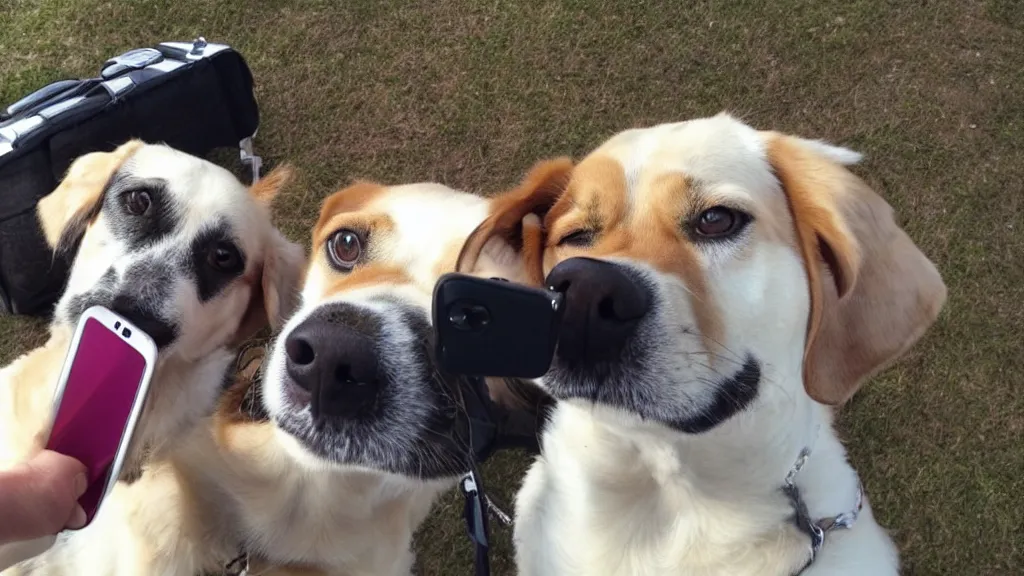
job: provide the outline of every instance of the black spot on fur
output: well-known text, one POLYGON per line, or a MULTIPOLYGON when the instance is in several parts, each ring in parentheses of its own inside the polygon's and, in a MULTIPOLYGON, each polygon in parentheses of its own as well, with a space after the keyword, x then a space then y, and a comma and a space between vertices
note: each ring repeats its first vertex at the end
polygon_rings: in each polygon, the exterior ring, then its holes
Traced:
POLYGON ((218 295, 227 285, 241 276, 245 268, 245 256, 231 235, 229 226, 222 222, 203 229, 193 240, 189 248, 190 262, 190 274, 195 278, 198 297, 201 302, 206 302, 218 295), (211 257, 218 248, 235 251, 237 255, 237 263, 228 268, 218 268, 211 263, 211 257))
POLYGON ((178 326, 159 317, 161 304, 170 297, 170 290, 173 285, 173 271, 156 263, 143 261, 136 263, 125 272, 118 287, 114 268, 108 269, 94 287, 87 292, 72 297, 67 305, 65 321, 72 324, 77 323, 82 313, 92 306, 103 306, 120 315, 151 337, 158 348, 164 348, 176 340, 179 334, 178 326))
POLYGON ((715 389, 714 402, 698 416, 685 419, 675 423, 674 427, 685 433, 694 434, 703 433, 717 426, 737 413, 746 409, 758 394, 761 377, 761 367, 759 362, 749 354, 742 367, 732 377, 721 383, 715 389))
POLYGON ((170 235, 180 224, 180 216, 174 205, 165 180, 159 179, 143 179, 129 175, 116 175, 108 186, 103 203, 103 211, 115 238, 125 243, 129 251, 140 251, 170 235), (133 192, 144 192, 149 195, 151 206, 145 215, 134 215, 128 212, 125 206, 126 197, 133 192))

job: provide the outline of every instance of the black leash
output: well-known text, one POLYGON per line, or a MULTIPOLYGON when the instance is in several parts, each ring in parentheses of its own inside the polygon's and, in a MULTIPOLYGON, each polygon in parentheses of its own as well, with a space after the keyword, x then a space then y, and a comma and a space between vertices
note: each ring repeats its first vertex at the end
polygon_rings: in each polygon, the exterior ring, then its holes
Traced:
POLYGON ((478 467, 499 450, 520 449, 532 454, 540 454, 539 433, 553 401, 545 397, 531 399, 536 414, 523 421, 523 414, 518 410, 507 411, 492 401, 484 377, 464 377, 469 384, 461 386, 462 403, 468 422, 469 446, 467 457, 467 472, 460 480, 459 485, 465 500, 464 515, 468 535, 474 546, 475 576, 490 576, 489 556, 490 542, 489 513, 494 515, 500 524, 510 528, 514 520, 487 496, 478 467))
POLYGON ((474 470, 466 474, 460 481, 460 488, 465 498, 464 514, 468 535, 474 546, 474 572, 476 576, 490 576, 489 553, 489 529, 482 483, 480 483, 480 475, 474 470))
POLYGON ((494 421, 489 405, 490 401, 484 380, 480 378, 470 378, 471 386, 464 388, 462 392, 463 404, 468 420, 469 442, 468 466, 469 470, 460 481, 460 489, 465 499, 464 508, 464 519, 469 537, 474 546, 474 576, 490 576, 489 545, 488 501, 477 465, 486 461, 498 448, 498 426, 494 421))

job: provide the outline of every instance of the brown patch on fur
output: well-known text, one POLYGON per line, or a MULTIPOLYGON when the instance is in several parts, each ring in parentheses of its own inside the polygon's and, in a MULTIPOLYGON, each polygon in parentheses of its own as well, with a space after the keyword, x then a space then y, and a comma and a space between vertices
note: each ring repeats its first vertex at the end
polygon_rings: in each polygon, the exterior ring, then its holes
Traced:
POLYGON ((253 421, 249 414, 244 408, 251 387, 256 384, 251 379, 243 377, 236 377, 233 383, 227 390, 222 393, 217 406, 216 411, 226 423, 236 423, 253 421))
POLYGON ((707 279, 700 264, 696 249, 691 243, 677 241, 672 245, 654 245, 647 261, 659 269, 669 272, 683 279, 697 326, 700 333, 705 350, 710 353, 709 360, 713 365, 718 357, 724 337, 724 326, 722 318, 718 311, 714 294, 709 290, 707 279))
POLYGON ((48 244, 55 249, 72 242, 83 234, 85 230, 97 217, 103 194, 112 177, 128 158, 144 145, 142 141, 132 140, 123 144, 111 152, 94 152, 79 157, 72 163, 63 179, 55 190, 40 200, 37 205, 37 214, 48 244))
POLYGON ((273 422, 253 420, 238 412, 251 385, 257 385, 251 382, 236 380, 235 384, 227 391, 214 414, 211 424, 213 436, 217 446, 226 451, 236 453, 250 453, 254 451, 258 453, 273 441, 274 427, 273 422))
POLYGON ((351 185, 336 192, 323 201, 318 221, 313 228, 313 237, 318 238, 324 235, 330 221, 338 214, 357 212, 385 193, 387 188, 380 184, 370 181, 358 180, 351 185))
MULTIPOLYGON (((543 229, 522 227, 529 242, 521 241, 519 251, 531 270, 534 283, 542 284, 544 272, 559 262, 573 256, 584 255, 601 258, 624 256, 648 263, 658 269, 681 277, 689 289, 697 326, 704 338, 708 351, 721 340, 723 332, 722 321, 716 310, 695 250, 681 235, 679 217, 693 201, 689 179, 681 175, 664 176, 651 184, 652 195, 642 205, 630 210, 630 201, 625 172, 618 161, 610 157, 598 155, 589 157, 576 166, 563 194, 554 202, 545 216, 543 229), (577 230, 592 230, 599 233, 597 243, 585 249, 554 247, 562 237, 577 230)), ((501 206, 506 226, 523 212, 522 206, 533 206, 545 201, 548 190, 540 190, 540 200, 522 196, 530 191, 527 187, 512 198, 513 202, 501 206)))
POLYGON ((630 209, 626 179, 621 165, 609 158, 597 157, 598 162, 584 161, 578 166, 568 192, 558 202, 576 209, 563 209, 564 222, 552 218, 555 209, 548 215, 549 246, 553 247, 561 237, 578 229, 593 230, 599 234, 595 245, 585 248, 552 248, 546 255, 546 268, 550 269, 559 262, 574 256, 585 256, 599 258, 626 257, 639 262, 644 262, 665 273, 679 276, 687 287, 697 326, 707 351, 714 351, 722 340, 724 328, 695 247, 683 233, 680 221, 700 203, 688 178, 681 174, 662 175, 647 184, 648 194, 630 209))
POLYGON ((629 190, 624 169, 618 159, 602 156, 591 156, 582 161, 575 172, 571 186, 583 193, 574 197, 585 206, 589 220, 598 219, 606 223, 626 221, 630 210, 629 190))
MULTIPOLYGON (((504 243, 516 253, 521 253, 525 241, 533 242, 536 238, 532 230, 525 232, 529 239, 524 239, 523 221, 527 215, 534 214, 540 217, 547 213, 562 194, 573 169, 572 161, 567 156, 539 162, 533 166, 519 186, 491 200, 490 215, 468 237, 456 262, 456 271, 470 273, 476 268, 477 262, 486 245, 493 239, 504 243)), ((543 270, 523 267, 522 275, 539 285, 543 278, 543 270)), ((528 260, 530 266, 536 266, 537 259, 528 260)))
POLYGON ((566 193, 562 194, 545 215, 542 224, 542 228, 549 233, 548 242, 555 242, 561 237, 553 233, 556 231, 551 229, 549 225, 556 222, 560 222, 566 216, 576 207, 571 195, 567 189, 566 193))
POLYGON ((318 251, 334 232, 344 228, 351 229, 359 233, 365 234, 371 238, 376 234, 386 233, 394 230, 394 223, 388 215, 384 214, 352 213, 338 213, 326 218, 322 215, 313 235, 313 250, 318 251))
POLYGON ((522 219, 522 246, 521 250, 522 264, 527 274, 527 278, 531 284, 539 286, 544 283, 543 254, 545 240, 540 219, 536 215, 531 213, 522 219))
POLYGON ((260 203, 266 206, 271 205, 281 189, 292 179, 295 170, 288 164, 276 167, 268 174, 249 187, 250 194, 260 203))
POLYGON ((808 278, 811 305, 804 363, 805 388, 811 397, 825 404, 839 404, 851 397, 863 381, 892 363, 919 339, 936 318, 946 299, 946 288, 936 268, 894 221, 891 207, 855 175, 789 137, 771 132, 764 134, 770 160, 788 198, 808 278))
POLYGON ((370 286, 407 284, 412 282, 412 278, 400 267, 396 266, 372 264, 355 268, 349 274, 338 275, 330 281, 321 297, 325 297, 338 294, 342 292, 370 286))
POLYGON ((567 234, 578 229, 596 230, 611 223, 622 221, 626 216, 628 208, 628 189, 624 169, 617 160, 604 156, 590 156, 582 161, 574 170, 572 177, 565 190, 545 216, 543 229, 548 232, 548 244, 553 245, 567 234), (564 219, 571 214, 572 218, 564 219))
MULTIPOLYGON (((706 351, 713 352, 719 348, 724 336, 723 320, 717 309, 715 295, 710 291, 697 249, 683 231, 682 220, 705 208, 691 179, 681 174, 662 175, 652 182, 650 198, 645 202, 639 218, 635 218, 631 228, 634 237, 633 248, 627 255, 646 261, 658 269, 681 278, 685 284, 697 326, 706 351)), ((709 358, 713 362, 719 355, 712 353, 709 358)))
MULTIPOLYGON (((521 266, 525 272, 524 276, 516 278, 537 286, 543 283, 542 257, 544 242, 544 237, 539 217, 535 214, 529 213, 522 220, 521 242, 522 248, 519 255, 521 259, 521 266)), ((435 279, 447 273, 455 272, 458 267, 459 257, 463 253, 465 242, 453 242, 445 251, 442 258, 431 268, 435 279)), ((479 269, 473 272, 484 272, 479 269)))

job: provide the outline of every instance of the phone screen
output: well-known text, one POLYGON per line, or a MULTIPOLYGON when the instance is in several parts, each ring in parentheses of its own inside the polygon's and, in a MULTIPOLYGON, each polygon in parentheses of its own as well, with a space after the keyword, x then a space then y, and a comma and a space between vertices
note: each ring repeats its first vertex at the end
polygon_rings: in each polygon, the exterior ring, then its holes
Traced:
POLYGON ((144 356, 98 320, 90 317, 86 321, 54 421, 47 448, 78 459, 88 468, 88 489, 79 500, 87 515, 87 522, 91 522, 104 491, 137 394, 145 373, 146 362, 144 356))

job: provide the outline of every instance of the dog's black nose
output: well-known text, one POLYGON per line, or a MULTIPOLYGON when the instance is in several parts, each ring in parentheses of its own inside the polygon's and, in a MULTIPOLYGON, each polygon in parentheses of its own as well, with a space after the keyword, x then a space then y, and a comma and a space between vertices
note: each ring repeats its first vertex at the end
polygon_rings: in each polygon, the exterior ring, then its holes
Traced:
POLYGON ((565 307, 559 334, 557 353, 560 359, 571 362, 580 361, 592 362, 617 358, 641 320, 649 312, 651 296, 647 287, 620 265, 589 258, 578 257, 568 259, 555 266, 547 277, 547 285, 565 294, 565 307))
POLYGON ((311 317, 293 330, 285 342, 287 372, 294 383, 310 393, 310 408, 314 418, 331 417, 356 418, 374 405, 379 388, 380 368, 374 343, 370 338, 344 324, 332 322, 330 318, 311 317))

